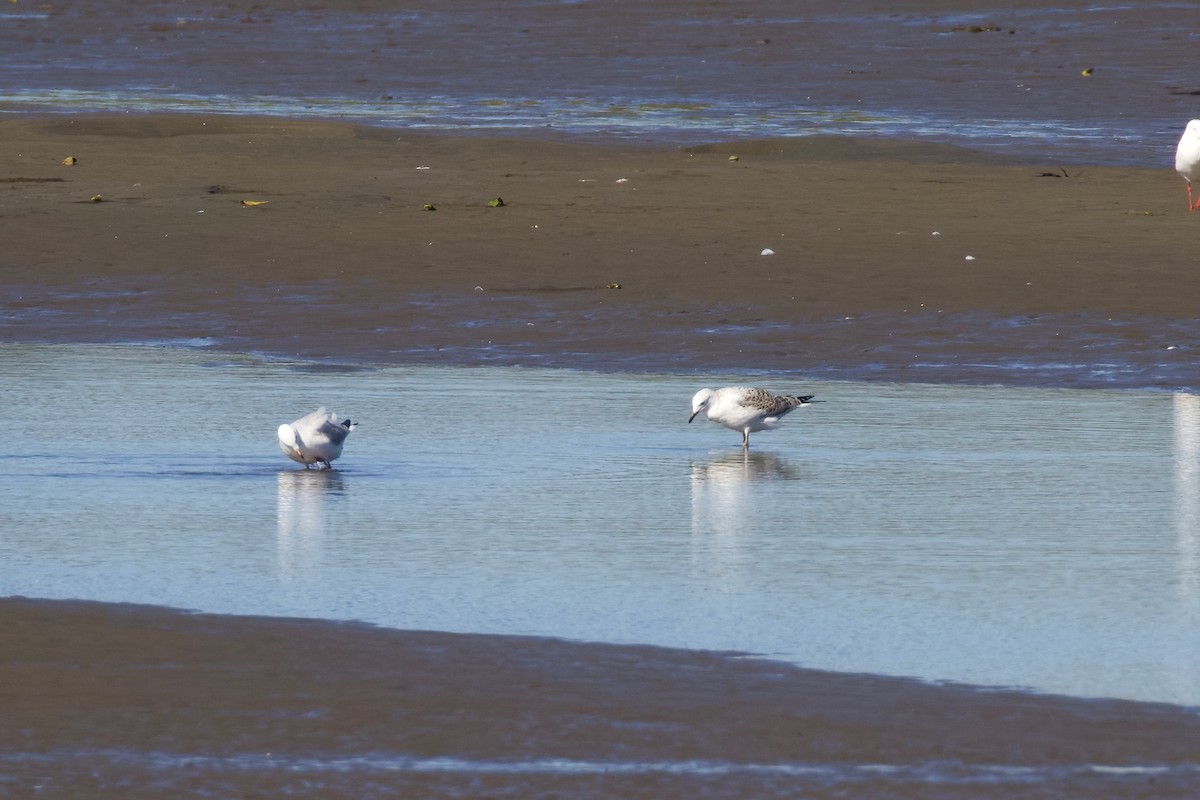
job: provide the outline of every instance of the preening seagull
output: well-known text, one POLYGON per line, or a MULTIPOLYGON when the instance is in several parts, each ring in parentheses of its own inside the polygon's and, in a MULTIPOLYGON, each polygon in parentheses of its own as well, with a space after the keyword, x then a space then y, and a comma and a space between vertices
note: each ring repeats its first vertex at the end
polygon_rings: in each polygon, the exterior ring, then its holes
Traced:
POLYGON ((339 422, 335 414, 327 412, 322 405, 318 410, 302 417, 291 423, 281 424, 277 431, 280 447, 287 456, 295 461, 305 464, 307 470, 312 463, 322 464, 327 468, 331 468, 331 462, 341 455, 344 443, 349 433, 358 426, 349 419, 339 422))
POLYGON ((708 419, 728 428, 743 432, 743 447, 748 449, 750 432, 773 429, 782 417, 796 408, 810 404, 813 400, 813 395, 799 396, 775 395, 762 389, 742 387, 725 387, 714 390, 705 388, 697 392, 692 399, 692 412, 689 423, 703 410, 708 419))
POLYGON ((1200 200, 1193 202, 1192 191, 1192 180, 1200 177, 1200 119, 1192 119, 1187 125, 1177 147, 1175 164, 1177 172, 1187 181, 1188 203, 1189 211, 1195 211, 1200 208, 1200 200))

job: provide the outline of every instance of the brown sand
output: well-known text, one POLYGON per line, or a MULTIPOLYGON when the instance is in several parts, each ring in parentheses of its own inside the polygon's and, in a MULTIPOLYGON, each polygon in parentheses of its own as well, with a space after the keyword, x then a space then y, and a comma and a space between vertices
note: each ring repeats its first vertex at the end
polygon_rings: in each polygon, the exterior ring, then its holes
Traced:
POLYGON ((1046 697, 925 684, 909 680, 816 672, 760 660, 657 648, 579 644, 547 639, 392 631, 356 625, 280 619, 194 615, 146 607, 7 599, 0 606, 0 796, 37 797, 226 797, 844 797, 1187 797, 1194 787, 1200 716, 1170 706, 1046 697), (395 766, 402 759, 449 758, 501 766, 492 772, 405 770, 395 766), (520 766, 555 759, 613 766, 609 775, 601 769, 539 773, 520 766), (622 775, 620 764, 683 764, 726 765, 714 774, 654 769, 622 775), (735 769, 729 765, 819 766, 810 774, 735 769), (868 765, 900 765, 898 772, 863 770, 868 765), (1128 767, 1155 767, 1149 772, 1121 772, 1128 767))
POLYGON ((587 367, 812 370, 869 367, 888 379, 973 379, 971 363, 1014 353, 1049 359, 1079 354, 1070 331, 1117 319, 1116 351, 1161 353, 1160 324, 1194 319, 1200 215, 1187 214, 1183 182, 1170 170, 1003 164, 968 151, 932 145, 815 139, 755 142, 687 149, 428 136, 342 124, 210 117, 83 116, 0 120, 0 236, 4 242, 0 287, 8 338, 55 340, 216 338, 225 346, 307 356, 390 361, 446 360, 563 363, 587 367), (934 347, 958 369, 931 376, 911 369, 916 354, 934 347), (974 321, 1014 318, 1059 324, 978 335, 974 321))

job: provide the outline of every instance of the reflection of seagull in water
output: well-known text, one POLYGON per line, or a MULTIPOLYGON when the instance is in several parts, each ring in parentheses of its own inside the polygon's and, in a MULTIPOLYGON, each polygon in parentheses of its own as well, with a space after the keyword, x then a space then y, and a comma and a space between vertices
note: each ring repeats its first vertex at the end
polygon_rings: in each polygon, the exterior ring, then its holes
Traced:
POLYGON ((771 453, 743 451, 726 451, 708 461, 692 464, 692 476, 694 480, 706 481, 721 484, 732 484, 750 481, 777 480, 794 480, 801 477, 788 462, 771 453))
POLYGON ((280 425, 277 432, 281 449, 290 458, 305 465, 307 470, 312 463, 322 464, 327 468, 331 468, 331 461, 340 457, 346 437, 358 426, 349 419, 338 423, 336 416, 323 407, 289 424, 280 425))
POLYGON ((323 565, 326 535, 330 532, 336 506, 347 495, 343 475, 336 470, 299 470, 284 468, 278 472, 276 516, 277 520, 277 556, 280 577, 287 583, 318 579, 323 565))
POLYGON ((707 418, 726 427, 743 433, 743 447, 748 449, 750 432, 774 429, 780 418, 794 409, 811 403, 813 396, 797 396, 775 395, 761 389, 742 387, 724 387, 716 390, 705 388, 695 394, 692 401, 692 412, 689 423, 702 411, 706 412, 707 418))

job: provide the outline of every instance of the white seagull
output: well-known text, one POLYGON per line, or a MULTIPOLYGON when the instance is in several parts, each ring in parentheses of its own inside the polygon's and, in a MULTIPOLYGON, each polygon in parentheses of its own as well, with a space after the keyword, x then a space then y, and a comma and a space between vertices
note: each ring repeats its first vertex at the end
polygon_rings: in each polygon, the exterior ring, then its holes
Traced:
POLYGON ((704 388, 697 392, 692 399, 692 413, 688 420, 689 424, 701 411, 705 412, 708 419, 729 428, 743 433, 743 447, 748 449, 750 432, 773 429, 781 418, 794 409, 812 403, 813 395, 799 396, 775 395, 762 389, 743 387, 725 387, 715 390, 704 388))
POLYGON ((1195 211, 1200 209, 1200 199, 1193 203, 1192 194, 1192 180, 1196 178, 1200 179, 1200 119, 1192 119, 1187 125, 1177 147, 1175 163, 1177 172, 1187 181, 1188 203, 1189 211, 1195 211))
POLYGON ((332 468, 330 462, 341 455, 344 443, 350 432, 358 426, 349 419, 339 422, 334 414, 327 412, 326 407, 322 406, 317 410, 290 423, 281 424, 277 430, 280 447, 289 458, 304 464, 307 470, 312 463, 322 464, 327 468, 332 468))

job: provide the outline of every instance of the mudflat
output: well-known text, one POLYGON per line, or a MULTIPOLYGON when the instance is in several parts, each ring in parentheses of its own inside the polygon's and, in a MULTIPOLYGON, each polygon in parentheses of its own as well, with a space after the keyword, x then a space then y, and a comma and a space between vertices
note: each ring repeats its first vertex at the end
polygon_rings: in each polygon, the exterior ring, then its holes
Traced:
POLYGON ((1186 797, 1193 790, 1200 719, 1192 711, 1171 706, 1029 695, 874 676, 826 673, 730 654, 577 643, 548 639, 387 630, 346 623, 193 614, 150 607, 8 598, 0 601, 0 796, 86 797, 120 788, 122 798, 202 796, 279 797, 797 797, 1186 797))
POLYGON ((219 346, 314 357, 386 362, 537 363, 591 368, 773 370, 911 380, 992 380, 996 375, 976 365, 1016 354, 1035 360, 1087 359, 1089 346, 1140 367, 1167 360, 1189 377, 1185 354, 1194 318, 1199 215, 1187 213, 1184 182, 1172 170, 1008 163, 964 149, 915 142, 809 138, 680 147, 424 135, 337 123, 207 116, 78 115, 0 120, 0 231, 5 243, 0 279, 7 337, 53 341, 209 339, 219 346))

